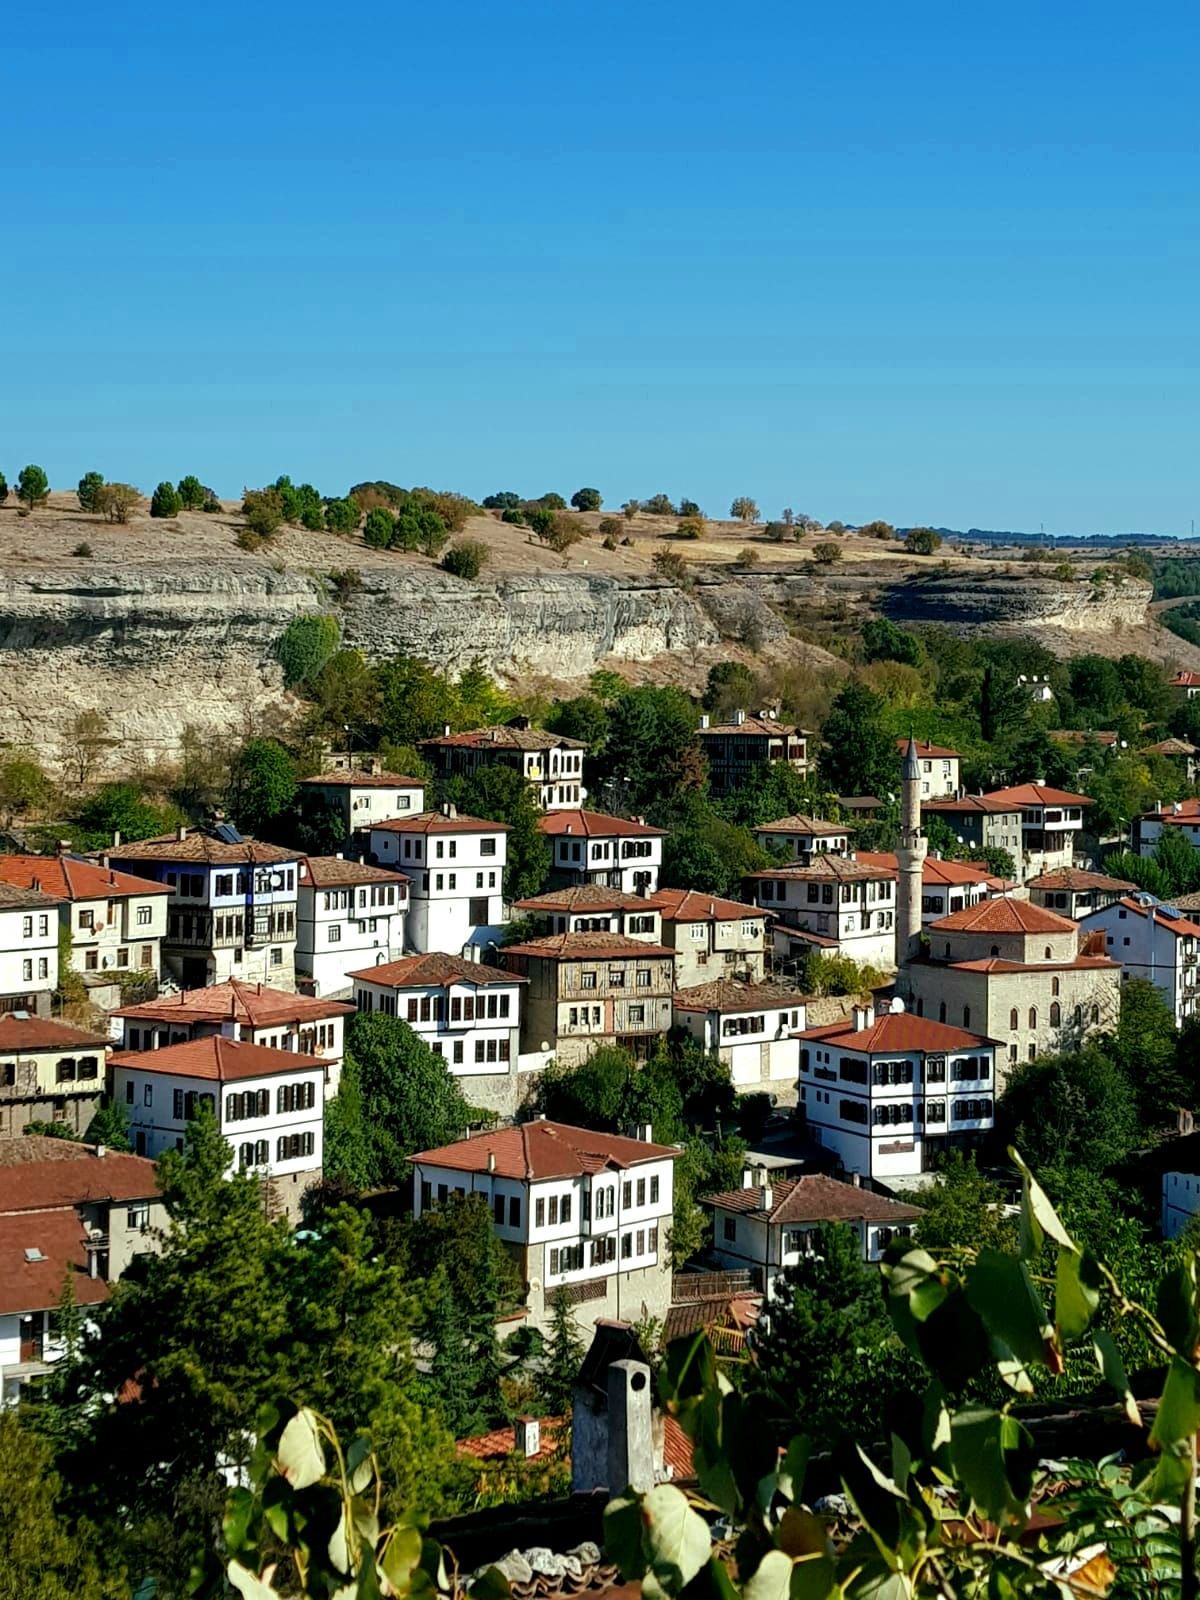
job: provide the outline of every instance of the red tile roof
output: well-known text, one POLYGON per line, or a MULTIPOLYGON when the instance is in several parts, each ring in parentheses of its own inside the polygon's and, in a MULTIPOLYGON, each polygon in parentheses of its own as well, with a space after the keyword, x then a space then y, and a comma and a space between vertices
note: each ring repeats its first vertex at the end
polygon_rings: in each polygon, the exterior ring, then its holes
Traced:
POLYGON ((300 881, 303 886, 306 882, 315 888, 378 883, 389 883, 406 888, 410 881, 406 874, 366 863, 349 860, 339 856, 309 856, 303 858, 300 881))
POLYGON ((1085 891, 1096 889, 1116 892, 1129 891, 1137 887, 1133 883, 1110 877, 1101 873, 1072 868, 1063 868, 1046 872, 1033 879, 1027 880, 1028 889, 1085 891))
POLYGON ((1025 783, 990 792, 986 798, 1020 809, 1034 809, 1046 806, 1091 806, 1094 802, 1087 796, 1035 783, 1025 783))
POLYGON ((325 787, 382 788, 427 788, 427 780, 389 772, 372 773, 362 770, 335 769, 297 780, 302 785, 325 787))
MULTIPOLYGON (((960 753, 952 748, 935 745, 928 741, 914 740, 917 756, 922 759, 960 759, 960 753)), ((901 736, 896 739, 897 748, 903 753, 907 753, 910 743, 908 736, 901 736)))
POLYGON ((1002 974, 1010 974, 1036 972, 1055 972, 1067 970, 1119 969, 1120 963, 1107 957, 1079 955, 1067 961, 1020 962, 1003 958, 993 957, 946 962, 934 962, 930 964, 952 970, 1002 974))
POLYGON ((170 894, 166 885, 106 868, 93 861, 70 856, 0 855, 0 881, 12 885, 39 889, 58 898, 70 901, 116 899, 151 894, 170 894))
MULTIPOLYGON (((663 1464, 671 1468, 671 1480, 678 1483, 695 1477, 692 1443, 676 1419, 666 1414, 663 1418, 663 1464)), ((507 1425, 484 1434, 457 1441, 456 1448, 459 1454, 486 1462, 513 1458, 516 1446, 516 1425, 507 1425)), ((570 1419, 565 1417, 539 1418, 539 1452, 532 1460, 541 1461, 549 1459, 559 1447, 560 1439, 570 1437, 570 1419)), ((563 1457, 563 1466, 570 1466, 569 1448, 563 1457)))
POLYGON ((279 990, 263 984, 232 980, 120 1008, 113 1015, 136 1021, 144 1020, 178 1024, 207 1023, 234 1020, 256 1029, 292 1023, 312 1022, 353 1014, 356 1008, 352 1004, 279 990))
POLYGON ((945 797, 921 801, 922 811, 946 812, 951 814, 962 813, 983 813, 1006 814, 1018 812, 1021 808, 1016 804, 997 799, 993 796, 962 796, 957 798, 945 797))
MULTIPOLYGON (((1175 935, 1200 938, 1200 925, 1181 915, 1170 916, 1167 908, 1178 912, 1179 908, 1171 902, 1163 902, 1150 906, 1144 904, 1134 897, 1126 896, 1115 902, 1125 910, 1143 918, 1153 917, 1156 922, 1175 935)), ((1108 907, 1089 912, 1081 924, 1102 916, 1108 907)))
POLYGON ((877 881, 897 878, 896 868, 888 869, 873 865, 860 858, 823 853, 815 856, 808 865, 788 864, 746 874, 748 879, 765 879, 834 880, 840 882, 868 880, 877 881))
POLYGON ((0 909, 18 909, 39 910, 47 912, 56 911, 63 901, 61 896, 54 896, 38 888, 0 881, 0 909))
POLYGON ((495 1158, 495 1175, 518 1180, 541 1180, 590 1174, 610 1169, 619 1170, 650 1161, 676 1158, 680 1153, 679 1149, 541 1119, 486 1133, 408 1157, 409 1161, 461 1171, 488 1173, 490 1156, 495 1158))
POLYGON ((939 919, 930 925, 930 932, 970 932, 982 934, 1046 934, 1075 932, 1077 924, 1053 911, 1030 902, 1001 896, 983 901, 972 907, 966 907, 939 919))
POLYGON ((723 1210, 756 1217, 774 1224, 864 1221, 891 1224, 913 1221, 923 1215, 923 1210, 865 1188, 839 1181, 823 1174, 810 1174, 794 1179, 781 1179, 770 1185, 771 1203, 767 1210, 762 1207, 762 1192, 758 1185, 701 1196, 701 1203, 723 1210))
POLYGON ((398 833, 440 834, 465 833, 506 833, 512 830, 506 823, 478 818, 460 813, 451 816, 440 810, 420 812, 412 816, 370 823, 371 832, 386 831, 398 833))
POLYGON ((226 1082, 313 1070, 325 1071, 325 1063, 317 1057, 212 1035, 164 1047, 153 1051, 121 1052, 111 1057, 110 1066, 130 1068, 142 1072, 226 1082))
POLYGON ((585 883, 550 891, 515 902, 516 909, 538 912, 559 912, 563 913, 611 910, 660 910, 662 890, 649 899, 601 884, 585 883))
POLYGON ((622 818, 584 809, 554 811, 539 818, 538 827, 549 837, 574 836, 585 838, 637 837, 642 838, 665 836, 666 830, 648 825, 637 819, 622 818))
POLYGON ((765 920, 765 913, 762 908, 695 890, 670 888, 657 890, 648 903, 659 908, 664 922, 734 921, 749 918, 765 920))
POLYGON ((1184 670, 1169 681, 1171 687, 1200 687, 1200 672, 1184 670))
POLYGON ((1189 798, 1143 814, 1143 820, 1159 820, 1166 823, 1194 823, 1200 819, 1200 799, 1189 798))
POLYGON ((789 736, 797 733, 811 738, 808 731, 793 725, 784 723, 775 718, 748 715, 740 722, 735 721, 711 725, 697 730, 698 738, 714 735, 760 735, 789 736))
POLYGON ((1143 748, 1141 754, 1153 754, 1167 757, 1196 755, 1200 752, 1195 745, 1181 738, 1172 736, 1143 748))
POLYGON ((941 1052, 984 1048, 991 1043, 985 1036, 907 1012, 883 1015, 863 1029, 856 1029, 851 1021, 846 1021, 804 1030, 798 1036, 803 1039, 821 1041, 866 1054, 902 1052, 941 1052))
POLYGON ((447 953, 429 952, 350 972, 345 976, 399 990, 410 987, 445 986, 455 982, 480 986, 495 984, 513 984, 527 980, 481 963, 475 963, 447 953))
POLYGON ((185 830, 183 839, 175 833, 109 847, 99 853, 117 860, 134 860, 157 861, 169 864, 179 862, 215 865, 267 864, 297 861, 301 852, 250 838, 232 844, 200 830, 185 830))
POLYGON ((674 950, 616 933, 597 931, 581 931, 552 934, 504 947, 500 951, 501 958, 516 954, 524 957, 560 961, 645 958, 650 957, 674 958, 674 950))
POLYGON ((51 1137, 28 1135, 0 1142, 0 1214, 63 1208, 93 1202, 156 1198, 159 1192, 155 1162, 131 1154, 109 1150, 101 1157, 96 1152, 99 1147, 51 1137))
MULTIPOLYGON (((927 886, 975 886, 980 884, 996 888, 1002 887, 1003 880, 993 875, 984 867, 974 863, 944 860, 933 856, 925 856, 922 872, 922 883, 927 886)), ((871 852, 859 850, 856 859, 886 868, 891 873, 898 873, 898 858, 894 852, 871 852)))
POLYGON ((768 982, 746 983, 724 978, 676 990, 672 1000, 673 1010, 703 1013, 710 1011, 733 1014, 772 1009, 802 1007, 807 1005, 812 997, 768 982))
POLYGON ((541 729, 512 727, 505 725, 499 725, 420 740, 421 747, 460 747, 480 749, 497 748, 529 752, 559 748, 587 750, 586 741, 551 733, 541 729))
POLYGON ((58 1305, 68 1278, 77 1305, 95 1305, 108 1298, 108 1286, 103 1278, 89 1276, 84 1224, 72 1207, 0 1217, 0 1313, 11 1315, 50 1310, 58 1305))
POLYGON ((55 1020, 30 1015, 24 1016, 10 1012, 0 1014, 0 1055, 29 1051, 64 1049, 103 1049, 108 1047, 110 1041, 106 1038, 55 1020))

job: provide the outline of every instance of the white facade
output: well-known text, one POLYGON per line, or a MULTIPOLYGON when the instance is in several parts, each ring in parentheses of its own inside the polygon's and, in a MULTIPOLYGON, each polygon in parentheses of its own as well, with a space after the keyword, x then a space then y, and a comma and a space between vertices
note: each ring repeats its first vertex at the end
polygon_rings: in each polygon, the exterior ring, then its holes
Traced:
MULTIPOLYGON (((916 753, 919 766, 920 796, 922 800, 955 797, 960 791, 960 758, 957 752, 916 740, 916 753)), ((901 750, 907 750, 908 739, 898 740, 901 750)))
POLYGON ((1088 797, 1035 784, 1026 784, 987 793, 983 800, 1014 806, 1021 814, 1021 877, 1026 878, 1071 866, 1078 850, 1086 809, 1092 802, 1088 797))
POLYGON ((0 887, 0 1007, 7 1010, 19 1009, 49 1015, 51 996, 58 984, 59 968, 58 948, 59 908, 56 902, 35 892, 24 893, 17 904, 5 903, 18 897, 18 890, 8 894, 0 887))
POLYGON ((75 901, 65 908, 65 915, 70 919, 73 967, 85 975, 105 971, 129 970, 152 971, 157 975, 161 968, 161 945, 167 929, 169 895, 160 893, 148 893, 141 896, 128 896, 100 901, 75 901))
POLYGON ((663 831, 638 823, 589 811, 551 813, 542 825, 552 847, 552 880, 561 883, 596 883, 631 894, 650 895, 657 890, 662 861, 663 831))
POLYGON ((828 823, 819 819, 798 815, 761 825, 753 830, 756 841, 766 849, 785 848, 791 859, 799 861, 819 853, 846 853, 850 847, 851 829, 846 825, 828 823))
POLYGON ((761 998, 754 995, 752 985, 742 997, 720 992, 735 989, 736 985, 720 983, 676 992, 673 1002, 673 1024, 684 1028, 728 1068, 734 1086, 744 1087, 774 1080, 796 1084, 799 1071, 799 1044, 796 1034, 807 1025, 804 997, 773 991, 769 985, 761 998))
POLYGON ((776 915, 773 933, 776 954, 785 957, 800 955, 814 946, 888 971, 895 967, 895 926, 897 903, 897 874, 871 870, 841 880, 835 876, 816 875, 816 868, 783 868, 775 872, 765 871, 748 878, 757 906, 776 915), (809 939, 793 935, 806 933, 816 937, 809 939))
MULTIPOLYGON (((451 1075, 467 1078, 517 1073, 522 982, 482 965, 455 977, 447 973, 441 981, 432 975, 422 981, 419 975, 419 959, 397 965, 417 967, 418 971, 401 981, 388 981, 385 971, 378 982, 370 973, 354 974, 354 1000, 362 1013, 382 1012, 406 1022, 437 1055, 442 1056, 451 1075)), ((471 1100, 470 1088, 463 1090, 471 1100)))
POLYGON ((453 815, 452 806, 443 813, 426 813, 417 818, 371 829, 370 856, 382 866, 403 872, 410 880, 406 939, 416 952, 457 952, 499 943, 509 915, 502 891, 507 852, 507 826, 453 815))
POLYGON ((425 784, 420 780, 380 771, 377 763, 368 760, 359 770, 332 771, 302 780, 299 786, 301 793, 340 813, 347 839, 379 823, 421 813, 425 805, 425 784))
POLYGON ((1123 977, 1145 979, 1159 988, 1179 1025, 1196 1013, 1197 968, 1200 957, 1200 928, 1173 907, 1142 891, 1137 892, 1084 915, 1079 925, 1084 934, 1104 931, 1106 955, 1121 963, 1123 977))
POLYGON ((1161 1226, 1164 1239, 1177 1239, 1187 1228, 1192 1219, 1200 1212, 1200 1175, 1190 1171, 1168 1171, 1163 1173, 1161 1226))
POLYGON ((326 877, 320 865, 301 861, 297 908, 296 973, 305 991, 321 997, 348 994, 352 986, 348 973, 371 963, 385 963, 404 953, 409 883, 400 874, 385 882, 381 873, 365 867, 366 880, 338 882, 326 877))

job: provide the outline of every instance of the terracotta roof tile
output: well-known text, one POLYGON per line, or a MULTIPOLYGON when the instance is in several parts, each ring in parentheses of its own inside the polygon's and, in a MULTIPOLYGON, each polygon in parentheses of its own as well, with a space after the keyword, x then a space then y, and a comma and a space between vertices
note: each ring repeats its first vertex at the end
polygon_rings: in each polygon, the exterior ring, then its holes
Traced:
POLYGON ((586 741, 551 733, 541 729, 512 727, 505 725, 465 731, 431 738, 419 741, 422 748, 459 747, 480 749, 497 748, 529 752, 559 748, 587 750, 586 741))
POLYGON ((48 893, 41 889, 19 884, 0 881, 0 909, 24 909, 49 911, 56 911, 58 906, 63 903, 63 897, 48 893))
POLYGON ((382 788, 427 788, 428 780, 389 772, 373 773, 361 770, 332 769, 298 780, 300 785, 327 787, 382 788))
POLYGON ((324 1072, 326 1064, 318 1057, 228 1039, 221 1035, 212 1035, 148 1051, 122 1052, 111 1057, 110 1066, 128 1068, 143 1072, 209 1080, 221 1083, 317 1069, 324 1072))
POLYGON ((539 818, 538 827, 549 837, 576 836, 583 838, 640 837, 663 837, 666 830, 648 825, 636 819, 621 818, 590 810, 577 809, 555 811, 539 818))
POLYGON ((867 1188, 841 1182, 823 1174, 809 1174, 796 1179, 781 1179, 771 1185, 772 1200, 769 1209, 762 1208, 760 1188, 753 1186, 702 1196, 702 1203, 720 1209, 757 1217, 775 1224, 864 1221, 894 1224, 915 1220, 924 1214, 921 1209, 879 1194, 867 1188))
POLYGON ((159 1021, 182 1024, 233 1020, 258 1028, 292 1023, 312 1022, 353 1014, 356 1008, 352 1004, 279 990, 262 984, 232 980, 120 1008, 114 1014, 126 1019, 159 1021))
POLYGON ((0 1216, 0 1312, 9 1315, 54 1309, 59 1303, 68 1276, 77 1305, 95 1305, 108 1298, 108 1287, 104 1279, 89 1276, 84 1224, 72 1207, 21 1214, 0 1216))
POLYGON ((1017 804, 1004 801, 993 796, 977 796, 946 797, 921 801, 921 811, 945 812, 952 814, 984 813, 1001 814, 1011 814, 1019 812, 1020 808, 1017 804))
POLYGON ((409 1161, 461 1171, 489 1172, 489 1157, 494 1157, 496 1175, 519 1180, 543 1180, 625 1168, 650 1161, 676 1158, 681 1153, 675 1148, 541 1119, 486 1133, 408 1157, 409 1161))
POLYGON ((40 889, 56 898, 72 901, 114 899, 151 894, 170 894, 169 889, 163 884, 102 867, 94 861, 66 854, 55 856, 17 855, 0 856, 0 881, 9 885, 40 889))
POLYGON ((802 814, 795 814, 759 825, 752 830, 757 834, 801 834, 819 837, 846 835, 854 831, 855 825, 847 823, 834 823, 802 814))
POLYGON ((31 1015, 23 1016, 12 1012, 0 1014, 0 1054, 6 1055, 25 1051, 52 1050, 60 1048, 95 1049, 106 1049, 110 1041, 103 1037, 55 1020, 31 1015))
MULTIPOLYGON (((915 745, 918 758, 923 759, 960 759, 960 753, 952 748, 935 745, 930 742, 917 739, 912 741, 915 745)), ((907 752, 910 741, 908 736, 901 736, 896 739, 897 748, 902 752, 907 752)))
POLYGON ((877 881, 897 877, 896 869, 879 867, 857 857, 848 857, 826 853, 815 856, 808 865, 789 864, 746 874, 749 879, 780 878, 807 881, 833 881, 844 882, 867 880, 877 881))
POLYGON ((183 839, 174 834, 120 844, 106 849, 103 853, 115 860, 156 861, 167 863, 181 862, 216 865, 265 864, 298 861, 301 852, 245 837, 239 843, 229 843, 201 830, 187 830, 183 839))
POLYGON ((636 910, 659 909, 662 892, 647 898, 603 885, 591 883, 584 883, 550 891, 515 902, 516 909, 538 912, 561 912, 615 910, 636 910))
POLYGON ((664 922, 734 921, 749 918, 765 920, 765 913, 762 908, 695 890, 669 888, 657 890, 647 903, 659 907, 664 922))
POLYGON ((601 931, 582 932, 552 934, 504 947, 500 951, 501 958, 514 954, 526 957, 561 961, 658 957, 674 959, 675 951, 664 946, 653 945, 629 936, 601 931))
POLYGON ((1140 753, 1159 755, 1167 757, 1190 756, 1200 753, 1195 745, 1181 738, 1172 736, 1143 748, 1140 753))
POLYGON ((1047 805, 1056 806, 1091 806, 1094 802, 1087 796, 1035 783, 1026 783, 992 791, 985 798, 1014 806, 1018 809, 1036 809, 1047 805))
MULTIPOLYGON (((922 870, 922 883, 927 886, 970 886, 983 885, 999 888, 1004 881, 990 873, 987 868, 976 863, 952 861, 926 855, 922 870)), ((869 852, 859 850, 857 859, 885 868, 890 872, 898 873, 898 858, 894 852, 869 852)))
MULTIPOLYGON (((1177 913, 1182 909, 1172 901, 1147 905, 1135 897, 1125 896, 1115 903, 1125 910, 1143 918, 1153 917, 1158 924, 1178 936, 1200 937, 1200 925, 1181 915, 1169 915, 1173 911, 1177 913)), ((1103 915, 1106 907, 1089 912, 1081 921, 1081 926, 1103 915)))
POLYGON ((711 725, 697 730, 699 739, 714 735, 772 735, 789 736, 795 734, 813 737, 807 730, 782 722, 775 718, 747 715, 742 722, 734 721, 711 725))
POLYGON ((681 1011, 739 1013, 770 1009, 805 1007, 812 997, 771 983, 743 983, 730 979, 719 979, 706 983, 676 990, 672 1000, 673 1009, 681 1011))
POLYGON ((983 901, 972 907, 966 907, 939 919, 930 925, 930 932, 971 932, 983 934, 1044 934, 1075 932, 1077 924, 1057 913, 1028 901, 1002 896, 983 901))
POLYGON ((371 832, 382 831, 428 835, 432 834, 471 833, 506 833, 512 830, 508 824, 475 817, 461 813, 451 816, 440 810, 433 810, 415 814, 411 816, 370 823, 371 832))
POLYGON ((376 883, 389 883, 407 887, 411 879, 403 873, 369 864, 345 859, 339 856, 310 856, 303 858, 302 885, 307 881, 313 888, 376 883))
POLYGON ((1129 891, 1137 887, 1130 882, 1110 877, 1101 873, 1072 868, 1063 868, 1046 872, 1033 879, 1027 880, 1026 887, 1030 889, 1086 891, 1096 889, 1116 892, 1129 891))
POLYGON ((43 1136, 29 1136, 0 1142, 0 1214, 63 1208, 91 1202, 111 1200, 120 1202, 157 1197, 159 1191, 154 1162, 132 1154, 107 1150, 103 1156, 96 1155, 97 1146, 43 1136))
POLYGON ((800 1033, 799 1038, 836 1043, 839 1047, 867 1054, 913 1051, 942 1053, 951 1050, 978 1049, 992 1044, 985 1036, 908 1012, 887 1014, 877 1018, 865 1028, 857 1029, 848 1021, 807 1029, 800 1033))
POLYGON ((395 989, 464 983, 479 986, 525 982, 523 978, 482 963, 472 962, 447 953, 429 952, 350 972, 345 976, 395 989))

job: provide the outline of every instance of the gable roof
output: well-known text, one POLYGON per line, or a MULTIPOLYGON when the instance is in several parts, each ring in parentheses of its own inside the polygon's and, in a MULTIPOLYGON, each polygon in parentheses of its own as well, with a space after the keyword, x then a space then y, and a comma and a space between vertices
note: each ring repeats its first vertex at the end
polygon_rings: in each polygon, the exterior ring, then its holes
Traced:
POLYGON ((661 957, 674 959, 675 953, 672 949, 620 934, 600 931, 578 931, 557 933, 502 947, 500 953, 502 958, 515 954, 527 957, 564 961, 605 959, 661 957))
POLYGON ((103 1278, 89 1275, 84 1223, 72 1207, 15 1215, 0 1215, 0 1313, 11 1315, 55 1309, 61 1298, 65 1280, 69 1280, 77 1305, 96 1305, 108 1297, 108 1286, 103 1278))
POLYGON ((982 901, 941 918, 930 925, 930 932, 955 931, 1001 934, 1040 934, 1069 933, 1077 930, 1077 923, 1055 912, 1027 900, 1017 900, 1010 897, 998 897, 982 901))
POLYGON ((480 749, 495 748, 529 752, 559 748, 587 750, 586 741, 551 733, 541 729, 512 727, 505 724, 428 738, 419 741, 421 747, 459 747, 480 749))
POLYGON ((171 1022, 181 1024, 235 1020, 255 1028, 323 1020, 342 1015, 354 1014, 353 1004, 275 989, 263 984, 231 979, 203 988, 189 990, 120 1008, 113 1014, 126 1019, 171 1022))
POLYGON ((159 1190, 154 1161, 109 1149, 97 1154, 104 1147, 44 1136, 29 1136, 0 1142, 0 1215, 67 1207, 99 1201, 124 1201, 157 1197, 159 1190))
POLYGON ((907 1012, 884 1014, 861 1029, 856 1029, 852 1020, 801 1030, 799 1038, 835 1043, 841 1047, 867 1054, 901 1052, 939 1052, 989 1047, 992 1042, 986 1036, 907 1012))
POLYGON ((346 976, 389 988, 400 989, 412 987, 444 986, 455 982, 479 986, 525 982, 524 978, 481 963, 472 962, 447 953, 428 952, 349 972, 346 976))
POLYGON ((748 918, 766 920, 766 913, 762 908, 691 889, 659 888, 647 903, 659 907, 664 922, 732 921, 748 918))
POLYGON ((109 1065, 157 1074, 209 1080, 221 1083, 315 1070, 325 1071, 325 1062, 318 1057, 225 1038, 218 1034, 146 1051, 122 1052, 111 1057, 109 1065))
POLYGON ((847 823, 834 823, 802 814, 795 814, 756 826, 751 830, 757 834, 803 834, 815 837, 840 836, 854 831, 854 825, 847 823))
POLYGON ((1200 799, 1188 798, 1142 814, 1142 820, 1156 820, 1169 824, 1187 823, 1192 824, 1200 820, 1200 799))
POLYGON ((747 715, 740 721, 726 722, 699 728, 697 732, 699 738, 715 735, 725 736, 730 735, 772 735, 789 736, 797 733, 810 737, 808 731, 795 725, 784 723, 773 717, 747 715))
POLYGON ((100 1050, 108 1048, 110 1041, 106 1038, 53 1019, 14 1012, 0 1013, 0 1056, 19 1052, 62 1049, 85 1049, 100 1050))
POLYGON ((514 902, 517 909, 536 912, 558 912, 569 913, 582 911, 623 910, 659 910, 660 892, 648 898, 596 883, 583 883, 549 891, 514 902))
POLYGON ((762 1010, 807 1006, 812 997, 769 982, 749 983, 723 978, 675 991, 672 1001, 673 1011, 740 1013, 762 1010))
POLYGON ((0 909, 27 909, 31 910, 54 911, 63 903, 62 897, 49 894, 39 887, 27 886, 8 882, 0 881, 0 909))
POLYGON ((332 769, 298 780, 299 786, 362 788, 426 788, 429 780, 384 771, 376 772, 361 770, 332 769))
POLYGON ((921 759, 960 759, 960 753, 952 748, 935 745, 931 742, 911 739, 907 736, 901 736, 896 739, 897 750, 907 753, 911 742, 914 746, 917 757, 921 759))
POLYGON ((1022 809, 1036 809, 1047 805, 1070 806, 1090 806, 1095 803, 1087 796, 1035 783, 1026 783, 991 791, 986 798, 1022 809))
MULTIPOLYGON (((981 884, 999 888, 1003 881, 977 863, 951 861, 927 854, 922 864, 922 881, 924 885, 953 886, 976 886, 981 884)), ((894 852, 871 852, 858 850, 857 859, 885 867, 891 872, 899 872, 898 858, 894 852)))
POLYGON ((405 817, 370 823, 371 832, 383 831, 429 835, 441 833, 506 833, 512 830, 508 824, 479 818, 457 812, 449 813, 445 810, 431 810, 405 817))
POLYGON ((911 1222, 924 1214, 921 1209, 867 1189, 834 1179, 824 1174, 809 1174, 793 1179, 782 1179, 770 1184, 771 1204, 765 1210, 762 1204, 762 1191, 757 1185, 700 1196, 701 1203, 719 1209, 755 1217, 774 1225, 806 1223, 862 1221, 888 1224, 911 1222))
POLYGON ((1154 744, 1143 747, 1140 753, 1160 755, 1168 757, 1181 756, 1190 756, 1200 753, 1195 745, 1184 739, 1174 736, 1170 736, 1154 744))
POLYGON ((201 830, 182 829, 174 833, 108 847, 99 855, 117 860, 142 860, 169 863, 180 862, 215 865, 266 864, 298 861, 301 852, 250 838, 243 838, 233 843, 201 830))
POLYGON ((1026 887, 1030 889, 1085 891, 1095 889, 1119 892, 1132 890, 1137 886, 1130 882, 1111 877, 1101 873, 1073 868, 1062 868, 1046 872, 1033 879, 1027 880, 1026 887))
POLYGON ((1200 687, 1200 672, 1184 670, 1177 673, 1175 677, 1168 681, 1170 687, 1200 687))
POLYGON ((335 856, 307 856, 302 859, 301 887, 307 883, 315 888, 375 883, 388 883, 407 886, 411 880, 405 873, 335 856))
POLYGON ((944 797, 921 800, 921 811, 945 812, 952 814, 987 813, 1006 814, 1019 812, 1020 808, 1016 803, 997 798, 991 795, 973 795, 975 796, 944 797))
POLYGON ((623 818, 585 809, 574 809, 549 812, 538 819, 539 830, 550 837, 575 836, 582 838, 639 837, 664 837, 666 830, 648 825, 643 820, 623 818))
POLYGON ((27 855, 0 855, 0 881, 8 885, 36 889, 62 900, 105 900, 152 894, 170 894, 169 888, 163 884, 106 868, 94 861, 68 854, 43 856, 27 855))
POLYGON ((841 856, 826 852, 818 854, 806 865, 791 863, 746 874, 747 879, 790 879, 845 882, 867 880, 877 881, 896 878, 898 869, 881 867, 855 856, 841 856))
POLYGON ((610 1169, 618 1170, 650 1161, 676 1158, 681 1153, 677 1148, 540 1119, 508 1128, 482 1133, 471 1138, 409 1156, 408 1160, 463 1171, 490 1172, 509 1179, 538 1180, 591 1174, 610 1169), (489 1158, 494 1158, 494 1169, 489 1167, 489 1158))
MULTIPOLYGON (((1176 936, 1200 938, 1200 925, 1181 914, 1179 907, 1172 902, 1155 902, 1148 904, 1133 896, 1123 896, 1115 903, 1124 910, 1143 918, 1150 918, 1176 936)), ((1081 918, 1081 926, 1106 914, 1112 908, 1104 907, 1090 911, 1081 918)))

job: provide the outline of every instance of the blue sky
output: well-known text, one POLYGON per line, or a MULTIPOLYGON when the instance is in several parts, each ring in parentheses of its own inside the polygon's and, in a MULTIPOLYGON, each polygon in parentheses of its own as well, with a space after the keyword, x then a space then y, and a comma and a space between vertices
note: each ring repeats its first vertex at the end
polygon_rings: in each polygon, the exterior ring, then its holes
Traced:
POLYGON ((227 495, 286 471, 332 494, 370 476, 484 493, 598 485, 610 503, 663 490, 723 514, 735 493, 827 518, 1070 531, 1184 531, 1199 512, 1200 191, 1194 82, 1200 62, 1200 13, 1188 5, 1020 4, 602 3, 228 3, 188 6, 17 2, 6 16, 0 154, 2 184, 0 466, 9 476, 34 459, 62 486, 94 468, 144 488, 192 470, 227 495))

